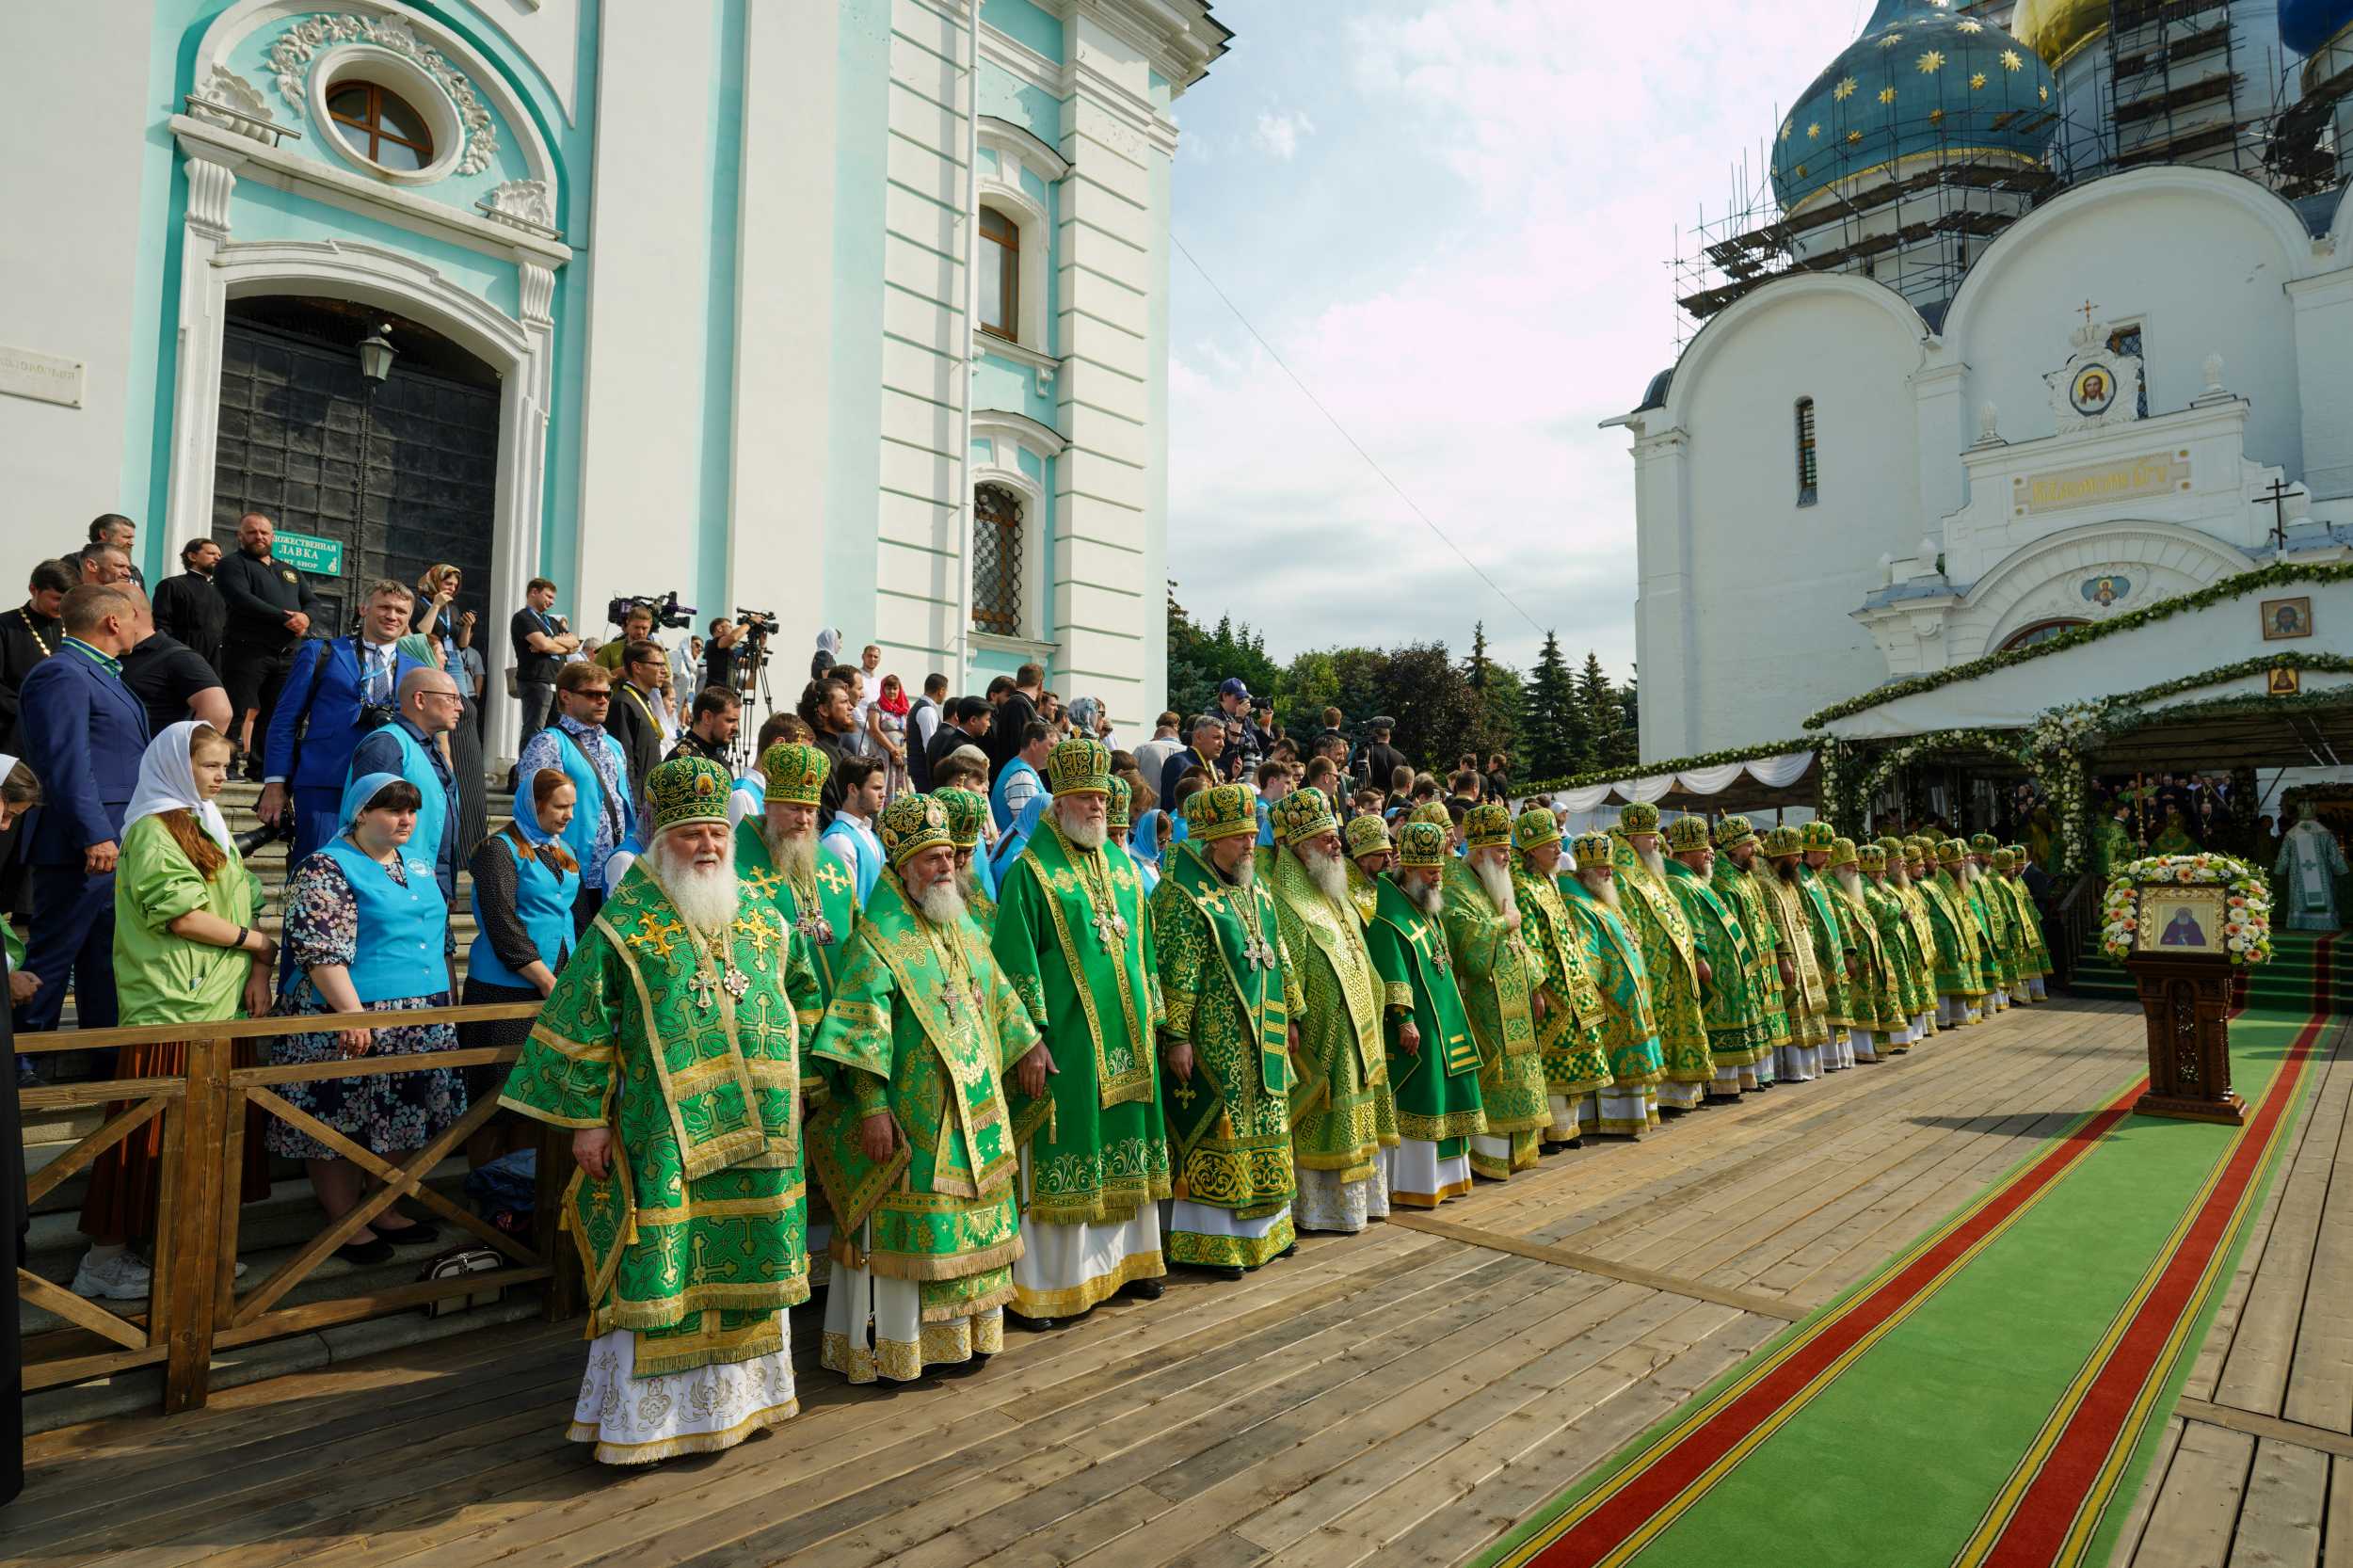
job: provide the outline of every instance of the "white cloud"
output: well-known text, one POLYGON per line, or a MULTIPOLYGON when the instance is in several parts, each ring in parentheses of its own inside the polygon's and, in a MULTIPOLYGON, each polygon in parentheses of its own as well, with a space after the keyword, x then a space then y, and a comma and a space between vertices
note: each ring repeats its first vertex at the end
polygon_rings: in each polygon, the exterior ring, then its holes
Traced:
POLYGON ((1304 111, 1286 110, 1279 112, 1261 111, 1257 118, 1254 139, 1259 149, 1276 159, 1288 162, 1296 156, 1302 137, 1314 132, 1315 124, 1304 111))

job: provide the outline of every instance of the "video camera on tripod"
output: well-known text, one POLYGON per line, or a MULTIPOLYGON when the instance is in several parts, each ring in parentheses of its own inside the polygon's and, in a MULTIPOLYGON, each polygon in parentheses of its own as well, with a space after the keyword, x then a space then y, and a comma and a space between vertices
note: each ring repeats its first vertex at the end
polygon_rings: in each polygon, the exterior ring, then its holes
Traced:
POLYGON ((691 626, 696 614, 696 606, 680 604, 678 591, 672 589, 659 599, 642 595, 622 595, 610 598, 607 608, 607 621, 616 626, 624 626, 632 612, 642 610, 650 616, 657 629, 677 629, 691 626))

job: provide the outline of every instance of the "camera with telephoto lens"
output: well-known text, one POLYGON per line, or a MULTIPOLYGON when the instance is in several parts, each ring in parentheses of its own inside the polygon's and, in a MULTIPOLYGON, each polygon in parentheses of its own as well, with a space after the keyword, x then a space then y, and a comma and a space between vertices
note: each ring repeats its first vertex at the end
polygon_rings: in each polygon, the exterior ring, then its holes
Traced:
POLYGON ((276 824, 264 824, 250 830, 232 837, 241 859, 249 858, 261 849, 279 840, 292 840, 295 826, 293 810, 289 808, 276 824))
POLYGON ((658 598, 641 595, 615 596, 608 600, 607 618, 615 626, 624 626, 632 611, 642 610, 650 615, 657 629, 678 629, 691 625, 696 615, 696 606, 680 604, 678 592, 674 589, 658 598))

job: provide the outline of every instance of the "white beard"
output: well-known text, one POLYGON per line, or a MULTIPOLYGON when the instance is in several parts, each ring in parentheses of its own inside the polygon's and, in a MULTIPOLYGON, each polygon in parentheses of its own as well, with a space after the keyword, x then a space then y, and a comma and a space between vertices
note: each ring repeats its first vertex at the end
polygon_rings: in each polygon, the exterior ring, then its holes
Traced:
POLYGON ((772 825, 763 824, 762 837, 773 865, 792 882, 805 884, 813 876, 819 841, 817 835, 812 832, 786 835, 779 834, 772 825))
POLYGON ((1500 917, 1507 920, 1516 913, 1515 894, 1508 867, 1492 859, 1482 858, 1475 863, 1474 869, 1482 888, 1500 917))
POLYGON ((1220 872, 1227 881, 1237 887, 1247 888, 1255 885, 1256 860, 1255 855, 1245 854, 1232 870, 1220 872))
POLYGON ((1090 851, 1100 849, 1107 842, 1108 831, 1106 823, 1090 823, 1075 820, 1073 815, 1064 812, 1059 805, 1053 809, 1056 821, 1064 837, 1074 845, 1081 850, 1090 851))
POLYGON ((1907 866, 1891 865, 1888 876, 1894 887, 1899 889, 1910 887, 1911 881, 1907 866))
POLYGON ((953 926, 964 919, 968 911, 966 900, 954 878, 946 881, 934 883, 916 899, 916 906, 922 919, 935 925, 953 926))
POLYGON ((1339 857, 1316 849, 1302 847, 1295 852, 1305 871, 1324 898, 1337 909, 1353 915, 1353 906, 1349 895, 1346 862, 1339 857))
POLYGON ((1665 875, 1663 854, 1655 841, 1649 848, 1636 852, 1638 860, 1654 878, 1664 881, 1665 875))
POLYGON ((689 927, 707 936, 719 932, 739 916, 740 893, 735 868, 725 860, 712 869, 699 868, 669 845, 657 843, 651 853, 657 875, 675 910, 689 927))
POLYGON ((1597 872, 1580 873, 1579 881, 1599 902, 1614 911, 1620 907, 1620 893, 1614 875, 1605 878, 1597 872))
POLYGON ((1434 918, 1441 914, 1443 904, 1443 889, 1438 883, 1417 877, 1410 882, 1400 880, 1398 886, 1411 903, 1425 915, 1434 918))
POLYGON ((1977 879, 1978 873, 1977 868, 1972 862, 1964 861, 1959 865, 1959 879, 1963 887, 1973 884, 1977 879))
POLYGON ((1860 877, 1853 868, 1841 866, 1833 873, 1841 889, 1851 898, 1861 899, 1860 877))
POLYGON ((982 893, 978 874, 971 864, 957 869, 954 873, 953 886, 968 904, 982 893))

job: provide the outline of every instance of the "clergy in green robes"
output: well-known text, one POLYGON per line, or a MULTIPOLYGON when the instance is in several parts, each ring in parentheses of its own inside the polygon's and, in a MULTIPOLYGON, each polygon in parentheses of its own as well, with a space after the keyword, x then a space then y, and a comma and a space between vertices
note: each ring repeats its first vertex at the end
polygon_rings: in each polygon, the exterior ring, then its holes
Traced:
POLYGON ((987 880, 987 860, 980 852, 984 824, 990 814, 986 796, 975 791, 952 788, 933 792, 947 814, 958 888, 964 900, 968 914, 985 936, 992 936, 998 908, 987 880))
POLYGON ((1085 1312, 1123 1288, 1143 1299, 1158 1299, 1164 1270, 1158 1201, 1171 1195, 1171 1174, 1155 1041, 1160 1012, 1156 957, 1141 878, 1127 852, 1108 842, 1109 749, 1092 738, 1073 738, 1055 746, 1047 759, 1051 803, 1001 884, 992 950, 1040 1030, 1049 1075, 1042 1094, 1017 1084, 1013 1108, 1023 1154, 1025 1252, 1015 1267, 1015 1313, 1036 1327, 1085 1312))
POLYGON ((1367 944, 1383 988, 1386 1059, 1393 1088, 1401 1140, 1392 1156, 1391 1202, 1428 1209, 1472 1190, 1468 1140, 1486 1131, 1480 1089, 1481 1055, 1456 980, 1442 920, 1448 830, 1427 822, 1407 822, 1395 834, 1396 868, 1376 882, 1377 914, 1367 929, 1367 944))
POLYGON ((1808 897, 1802 883, 1802 841, 1800 828, 1780 824, 1763 835, 1758 856, 1765 868, 1754 879, 1773 928, 1792 1041, 1778 1053, 1777 1077, 1780 1081, 1809 1082, 1821 1071, 1822 1053, 1831 1039, 1829 994, 1813 940, 1808 897))
POLYGON ((2012 1003, 2012 992, 2019 987, 2014 956, 2010 950, 2011 911, 2008 898, 1992 886, 1993 855, 1999 845, 1993 835, 1980 832, 1968 840, 1963 883, 1981 929, 1984 970, 1989 989, 1987 1005, 1993 1013, 2006 1012, 2012 1003))
POLYGON ((1289 1124, 1292 965, 1282 946, 1273 895, 1257 878, 1253 850, 1257 823, 1251 790, 1236 782, 1196 792, 1183 805, 1188 838, 1170 847, 1164 873, 1149 901, 1163 1014, 1159 1027, 1168 1138, 1175 1175, 1164 1227, 1167 1260, 1236 1277, 1289 1251, 1295 1239, 1290 1208, 1295 1188, 1289 1124))
POLYGON ((1614 857, 1617 844, 1607 833, 1593 832, 1577 836, 1571 843, 1572 869, 1556 879, 1577 936, 1580 953, 1603 1000, 1605 1046, 1612 1080, 1596 1095, 1600 1132, 1640 1140, 1660 1123, 1657 1088, 1665 1073, 1641 948, 1622 917, 1614 857))
POLYGON ((1394 861, 1394 845, 1387 824, 1378 814, 1365 814, 1349 819, 1342 826, 1343 850, 1347 860, 1350 896, 1361 919, 1369 925, 1378 911, 1378 880, 1394 861))
POLYGON ((1831 901, 1856 962, 1849 999, 1857 1019, 1849 1032, 1856 1061, 1876 1062, 1883 1055, 1910 1047, 1911 1032, 1903 1011, 1898 972, 1883 940, 1877 917, 1865 896, 1856 842, 1843 835, 1837 838, 1820 885, 1831 901))
POLYGON ((509 1077, 501 1104, 529 1117, 573 1129, 574 1174, 563 1197, 559 1226, 572 1236, 587 1280, 589 1362, 569 1433, 607 1464, 633 1464, 728 1448, 796 1411, 784 1309, 807 1298, 800 1060, 822 1006, 807 943, 772 904, 741 885, 728 852, 728 772, 709 760, 682 758, 656 767, 646 781, 653 831, 648 850, 617 883, 564 968, 509 1077))
POLYGON ((1277 844, 1270 859, 1281 945, 1292 964, 1299 1035, 1289 1112, 1297 1185, 1292 1220, 1300 1230, 1355 1232, 1388 1212, 1388 1157, 1397 1141, 1396 1108, 1387 1075, 1381 987, 1347 884, 1345 856, 1338 824, 1321 790, 1302 786, 1275 802, 1270 816, 1277 844))
POLYGON ((2136 857, 2134 840, 2119 810, 2100 812, 2095 823, 2092 837, 2092 863, 2103 888, 2120 869, 2136 857))
POLYGON ((1711 883, 1715 854, 1709 824, 1703 816, 1686 814, 1667 825, 1665 882, 1692 929, 1702 979, 1702 997, 1714 1076, 1707 1094, 1719 1100, 1737 1101, 1743 1088, 1755 1088, 1754 1067, 1759 1051, 1769 1051, 1754 985, 1754 955, 1737 913, 1717 895, 1711 883))
POLYGON ((1024 1250, 1015 1191, 1018 1156, 1003 1080, 1038 1044, 1033 1022, 969 918, 954 875, 954 848, 943 804, 909 792, 890 802, 877 824, 885 860, 848 949, 812 1052, 836 1069, 842 1094, 810 1127, 811 1165, 837 1218, 833 1277, 827 1293, 820 1364, 856 1383, 913 1381, 932 1366, 962 1364, 1002 1349, 1003 1307, 1013 1298, 1012 1267, 1024 1250))
POLYGON ((1981 953, 1982 931, 1968 904, 1963 883, 1967 856, 1966 845, 1949 838, 1935 845, 1936 872, 1920 886, 1928 903, 1937 951, 1937 982, 1940 1026, 1974 1025, 1983 1020, 1982 1003, 1989 988, 1981 953))
POLYGON ((1880 840, 1886 853, 1886 888, 1902 910, 1909 937, 1908 949, 1915 968, 1920 1010, 1914 1018, 1915 1045, 1939 1032, 1934 923, 1921 882, 1931 872, 1913 840, 1888 836, 1880 840))
POLYGON ((1513 820, 1511 869, 1514 903, 1522 917, 1522 935, 1540 973, 1539 993, 1545 1004, 1536 1029, 1551 1119, 1540 1135, 1545 1143, 1580 1146, 1580 1128, 1599 1125, 1598 1095, 1611 1085, 1606 1011, 1599 990, 1586 964, 1578 934, 1556 881, 1564 849, 1559 826, 1549 808, 1531 808, 1513 820))
POLYGON ((1696 940, 1681 906, 1666 884, 1666 862, 1659 845, 1659 813, 1655 806, 1636 802, 1623 808, 1614 860, 1621 913, 1641 946, 1666 1073, 1657 1088, 1660 1109, 1677 1113, 1700 1106, 1714 1077, 1703 997, 1696 940))
POLYGON ((1852 1067, 1856 1056, 1849 1032, 1856 1028, 1871 1029, 1868 1002, 1861 1009, 1864 1021, 1858 1024, 1856 980, 1860 964, 1849 934, 1834 906, 1823 875, 1838 836, 1830 823, 1819 819, 1803 824, 1799 830, 1802 853, 1799 882, 1810 936, 1821 972, 1829 1006, 1829 1036, 1820 1052, 1820 1068, 1825 1074, 1852 1067))
POLYGON ((1993 872, 1988 882, 2007 899, 2009 917, 2009 946, 2017 977, 2013 1000, 2023 1004, 2045 1000, 2047 994, 2044 978, 2050 972, 2047 953, 2041 927, 2041 913, 2022 874, 2025 862, 2024 846, 2010 845, 1995 851, 1992 857, 1993 872))
POLYGON ((1908 912, 1888 883, 1889 852, 1883 843, 1875 841, 1859 845, 1856 852, 1861 901, 1873 924, 1893 982, 1897 1015, 1900 1022, 1900 1039, 1891 1038, 1886 1048, 1897 1053, 1908 1052, 1921 1038, 1921 1016, 1932 1004, 1932 992, 1927 985, 1908 912))
POLYGON ((2191 832, 2186 819, 2179 807, 2169 807, 2160 831, 2151 841, 2150 854, 2161 856, 2194 855, 2200 852, 2200 844, 2191 832))
POLYGON ((1776 1080, 1778 1060, 1793 1040, 1783 972, 1787 966, 1780 954, 1778 934, 1769 912, 1767 892, 1758 883, 1760 840, 1748 817, 1733 814, 1719 820, 1715 840, 1717 856, 1709 876, 1710 887, 1739 920, 1748 941, 1752 958, 1751 984, 1758 1004, 1760 1037, 1756 1061, 1739 1079, 1742 1090, 1769 1088, 1776 1080))
POLYGON ((1487 802, 1472 808, 1463 820, 1465 852, 1444 869, 1442 917, 1449 952, 1481 1058, 1481 1095, 1488 1130, 1472 1138, 1471 1160, 1474 1175, 1499 1181, 1538 1163, 1540 1133, 1552 1120, 1538 1034, 1547 1011, 1542 957, 1529 947, 1525 915, 1518 906, 1510 866, 1512 820, 1505 806, 1487 802))
MULTIPOLYGON (((767 899, 808 945, 822 999, 830 999, 834 977, 858 916, 856 882, 836 857, 821 853, 818 828, 822 792, 831 767, 825 753, 812 745, 786 741, 771 744, 759 760, 764 786, 762 811, 738 821, 732 834, 737 876, 747 894, 767 899)), ((832 1219, 821 1186, 811 1183, 808 1190, 807 1228, 811 1289, 823 1288, 829 1280, 832 1219)), ((830 1088, 827 1073, 813 1054, 802 1053, 804 1116, 813 1119, 825 1104, 830 1088)))

